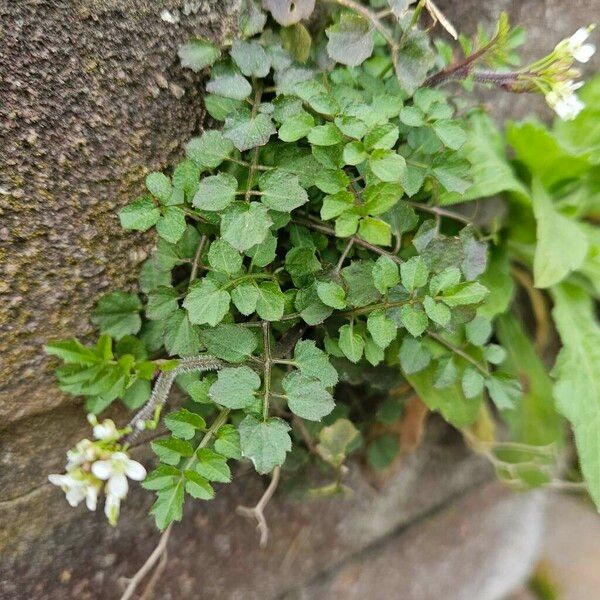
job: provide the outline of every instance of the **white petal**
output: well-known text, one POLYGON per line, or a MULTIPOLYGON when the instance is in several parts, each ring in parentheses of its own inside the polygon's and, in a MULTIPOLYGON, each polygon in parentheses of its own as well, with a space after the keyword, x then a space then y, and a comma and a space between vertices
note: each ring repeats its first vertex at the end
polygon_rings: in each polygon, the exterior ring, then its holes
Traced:
POLYGON ((63 487, 67 478, 67 476, 63 474, 51 474, 49 475, 48 476, 48 480, 54 485, 61 487, 63 487))
POLYGON ((73 507, 77 506, 85 497, 85 492, 82 487, 78 486, 79 487, 74 487, 69 489, 66 494, 66 498, 70 505, 73 507))
POLYGON ((573 49, 572 54, 575 59, 579 62, 584 63, 588 62, 594 54, 596 49, 593 44, 585 44, 575 49, 573 49))
POLYGON ((587 28, 580 28, 568 39, 570 47, 577 47, 582 45, 588 38, 590 34, 587 28))
POLYGON ((128 484, 126 476, 122 473, 118 473, 111 476, 108 481, 107 488, 108 493, 115 496, 119 498, 124 498, 127 494, 128 488, 128 484))
POLYGON ((113 495, 109 494, 106 499, 104 511, 106 516, 108 520, 111 525, 116 525, 118 520, 120 509, 120 498, 113 495))
POLYGON ((142 481, 146 476, 146 469, 138 462, 134 460, 129 459, 127 463, 125 472, 128 477, 133 480, 138 481, 142 481))
POLYGON ((100 460, 93 463, 91 469, 93 474, 100 479, 105 480, 109 479, 111 476, 113 471, 111 461, 107 460, 100 460))
POLYGON ((98 488, 93 485, 89 485, 86 489, 86 504, 87 508, 91 511, 95 511, 97 506, 98 488))

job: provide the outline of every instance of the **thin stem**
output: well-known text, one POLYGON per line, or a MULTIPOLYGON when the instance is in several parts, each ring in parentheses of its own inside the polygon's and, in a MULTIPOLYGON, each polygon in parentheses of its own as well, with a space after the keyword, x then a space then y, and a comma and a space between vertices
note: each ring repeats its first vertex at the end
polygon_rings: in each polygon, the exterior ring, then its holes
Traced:
POLYGON ((354 239, 352 236, 348 241, 342 253, 334 270, 335 274, 339 274, 343 264, 349 253, 354 243, 354 239))
MULTIPOLYGON (((250 162, 235 158, 231 157, 227 157, 225 160, 229 161, 242 166, 247 167, 251 166, 250 162)), ((256 164, 254 168, 257 170, 266 171, 270 170, 274 170, 276 168, 269 166, 256 164)))
POLYGON ((445 217, 470 225, 474 226, 473 221, 467 217, 458 213, 444 209, 440 207, 427 205, 416 202, 410 201, 406 201, 409 205, 418 210, 445 217))
POLYGON ((264 514, 264 510, 271 499, 278 485, 280 477, 280 467, 275 467, 272 474, 271 482, 256 505, 253 507, 238 506, 237 509, 238 514, 250 518, 256 519, 258 528, 260 533, 260 547, 263 548, 267 545, 269 530, 268 525, 264 514))
POLYGON ((264 386, 263 409, 263 420, 266 421, 269 414, 269 398, 271 378, 271 373, 272 361, 270 343, 270 325, 268 321, 263 321, 262 325, 264 354, 264 386))
POLYGON ((485 377, 489 377, 490 375, 489 371, 484 367, 475 359, 467 353, 436 333, 428 331, 427 335, 469 362, 479 370, 485 377))
POLYGON ((139 584, 154 566, 166 549, 173 525, 172 522, 162 534, 156 547, 142 566, 129 581, 127 587, 120 600, 130 600, 135 592, 139 584))
POLYGON ((203 235, 200 241, 193 260, 191 272, 188 286, 196 279, 198 270, 200 263, 200 258, 207 240, 207 236, 203 235))
POLYGON ((227 420, 230 410, 231 409, 223 409, 215 419, 198 444, 193 454, 182 467, 182 471, 191 469, 197 460, 197 451, 207 446, 214 434, 227 420))

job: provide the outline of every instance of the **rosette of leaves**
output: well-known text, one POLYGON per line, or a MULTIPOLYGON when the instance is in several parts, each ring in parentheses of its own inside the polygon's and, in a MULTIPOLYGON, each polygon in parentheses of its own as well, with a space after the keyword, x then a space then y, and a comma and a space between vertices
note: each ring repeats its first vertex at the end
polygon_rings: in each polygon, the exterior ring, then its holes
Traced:
MULTIPOLYGON (((103 337, 93 349, 76 342, 59 342, 47 348, 67 363, 58 372, 63 390, 87 397, 89 408, 97 413, 119 397, 131 408, 147 400, 154 371, 183 357, 208 354, 228 365, 212 374, 184 373, 176 379, 188 402, 162 420, 170 435, 152 442, 160 464, 143 485, 158 494, 152 511, 160 529, 181 518, 185 495, 208 501, 215 495, 214 486, 231 480, 229 461, 250 460, 261 475, 301 455, 327 462, 338 474, 346 454, 359 448, 367 423, 352 420, 352 407, 344 397, 336 399, 336 386, 369 381, 380 390, 406 380, 427 405, 459 429, 474 424, 487 396, 500 411, 511 411, 520 395, 519 379, 500 368, 507 353, 494 341, 491 320, 484 310, 495 291, 480 281, 487 268, 487 248, 478 230, 438 205, 441 197, 464 194, 470 186, 470 162, 460 152, 467 136, 446 93, 421 86, 434 61, 426 35, 408 24, 413 13, 399 10, 398 28, 409 32, 391 54, 383 33, 366 28, 361 16, 343 10, 323 37, 313 40, 298 31, 263 29, 267 19, 254 2, 245 2, 241 19, 242 36, 225 52, 197 39, 179 52, 184 65, 198 71, 211 65, 204 101, 206 110, 218 125, 187 142, 184 159, 171 170, 150 173, 146 179, 147 192, 120 210, 119 219, 126 229, 157 232, 157 246, 140 271, 140 295, 113 292, 99 301, 93 319, 103 337), (290 52, 290 39, 304 39, 309 48, 290 52), (343 45, 350 44, 345 64, 334 64, 343 45)), ((376 439, 369 456, 384 456, 374 464, 387 465, 398 448, 376 439)), ((401 407, 386 405, 373 417, 387 423, 400 417, 401 407)))

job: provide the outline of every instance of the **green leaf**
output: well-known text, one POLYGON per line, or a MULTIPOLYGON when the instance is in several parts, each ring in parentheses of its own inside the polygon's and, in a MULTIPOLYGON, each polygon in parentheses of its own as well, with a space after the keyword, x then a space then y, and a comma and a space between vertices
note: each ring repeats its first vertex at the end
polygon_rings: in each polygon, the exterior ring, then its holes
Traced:
POLYGON ((207 350, 207 352, 228 362, 241 362, 247 359, 256 349, 258 345, 258 340, 255 334, 249 328, 234 324, 220 324, 213 328, 201 330, 201 339, 207 350))
POLYGON ((358 141, 353 141, 348 143, 344 146, 343 157, 345 163, 349 165, 358 165, 363 162, 368 158, 368 154, 366 151, 363 143, 358 141))
POLYGON ((231 141, 225 137, 221 131, 217 130, 207 130, 199 137, 192 138, 185 146, 186 152, 186 156, 198 164, 207 169, 213 169, 217 167, 230 155, 233 150, 233 145, 231 141))
POLYGON ((215 270, 229 275, 233 275, 241 270, 242 266, 242 256, 229 243, 222 239, 216 239, 211 245, 208 254, 208 260, 211 267, 215 270))
POLYGON ((366 260, 352 261, 351 265, 342 269, 341 274, 346 285, 347 293, 347 301, 349 306, 356 308, 362 307, 377 302, 380 298, 380 294, 375 285, 373 279, 373 269, 374 263, 366 260))
POLYGON ((283 315, 285 306, 285 298, 277 282, 271 281, 261 282, 257 289, 258 293, 256 305, 256 311, 260 318, 269 321, 279 321, 283 315))
POLYGON ((340 286, 332 281, 327 282, 319 282, 317 285, 317 293, 322 302, 328 306, 342 311, 347 306, 346 301, 346 295, 344 289, 340 286))
POLYGON ((504 368, 507 373, 522 380, 524 389, 521 397, 517 399, 515 409, 503 412, 502 417, 510 426, 511 438, 527 444, 544 445, 555 443, 560 447, 564 447, 564 421, 554 408, 552 382, 531 341, 514 315, 508 313, 499 317, 496 322, 496 332, 500 341, 507 350, 508 356, 504 368))
POLYGON ((174 206, 168 206, 163 210, 163 215, 158 221, 156 225, 156 230, 159 236, 170 243, 177 243, 185 233, 186 227, 185 213, 181 208, 174 206))
POLYGON ((478 282, 463 282, 444 290, 441 297, 442 301, 449 306, 453 307, 472 304, 476 304, 484 300, 490 291, 478 282))
POLYGON ((178 309, 178 293, 176 289, 172 287, 163 286, 159 286, 149 293, 145 311, 147 319, 156 320, 160 320, 168 318, 174 312, 178 309))
POLYGON ((468 427, 474 423, 478 415, 483 398, 481 393, 470 399, 466 398, 461 389, 460 381, 455 381, 449 385, 445 385, 441 390, 437 386, 435 364, 431 364, 427 369, 411 375, 407 375, 407 379, 420 398, 430 409, 439 411, 447 422, 459 429, 468 427))
POLYGON ((391 434, 384 434, 371 442, 368 447, 367 452, 367 460, 370 467, 375 470, 381 470, 389 466, 394 460, 399 453, 400 449, 397 437, 391 434))
POLYGON ((376 366, 383 361, 385 355, 383 349, 378 345, 370 338, 366 338, 364 352, 365 358, 372 366, 376 366))
POLYGON ((402 324, 413 337, 419 337, 424 333, 428 325, 428 317, 424 311, 411 304, 407 304, 401 307, 400 316, 402 324))
POLYGON ((186 440, 192 439, 198 430, 204 430, 206 426, 204 419, 200 415, 191 412, 183 408, 166 416, 164 420, 166 426, 172 433, 175 437, 186 440))
POLYGON ((248 205, 235 205, 230 207, 221 217, 221 236, 232 246, 241 252, 243 252, 262 242, 266 237, 269 231, 269 227, 273 224, 266 207, 260 203, 252 202, 248 205))
POLYGON ((264 0, 263 7, 270 11, 275 21, 281 25, 286 26, 291 25, 304 19, 308 19, 313 11, 315 4, 315 0, 264 0))
POLYGON ((373 185, 368 185, 363 192, 364 208, 371 215, 379 215, 388 211, 395 206, 403 194, 402 188, 399 184, 389 183, 380 183, 373 185))
POLYGON ((104 340, 108 341, 109 352, 103 356, 94 351, 94 349, 85 346, 75 339, 69 340, 63 340, 49 343, 44 346, 44 350, 47 354, 57 356, 67 364, 86 366, 92 366, 105 361, 112 359, 112 352, 110 348, 111 341, 109 336, 103 336, 104 340))
POLYGON ((397 77, 401 86, 408 95, 412 95, 415 91, 424 81, 427 75, 428 70, 433 66, 435 56, 429 45, 429 36, 423 32, 417 29, 410 29, 404 32, 401 42, 397 50, 395 65, 395 69, 397 77))
POLYGON ((362 357, 365 343, 362 337, 349 323, 339 328, 339 345, 340 349, 349 360, 354 363, 357 363, 362 357))
POLYGON ((250 407, 255 401, 255 394, 261 384, 260 378, 251 368, 244 366, 230 368, 225 368, 219 371, 217 380, 211 387, 209 391, 209 395, 213 401, 222 406, 233 409, 241 409, 250 407))
POLYGON ((195 453, 198 460, 195 466, 195 470, 203 477, 210 481, 215 481, 223 483, 227 483, 231 481, 231 473, 226 461, 225 457, 210 449, 206 448, 201 448, 195 453))
POLYGON ((399 131, 397 126, 391 123, 385 123, 372 128, 365 136, 363 141, 367 150, 378 149, 389 149, 393 148, 397 141, 399 136, 399 131))
POLYGON ((178 55, 180 59, 182 67, 191 69, 195 72, 198 72, 204 68, 213 64, 220 56, 220 50, 215 46, 209 42, 200 38, 196 38, 180 46, 178 50, 178 55))
POLYGON ((372 270, 373 281, 378 291, 384 294, 391 288, 395 287, 400 281, 397 264, 392 259, 387 256, 380 256, 375 263, 372 270))
POLYGON ((482 112, 476 112, 469 119, 468 139, 461 151, 472 164, 471 175, 473 182, 464 194, 450 194, 448 198, 444 198, 444 204, 459 202, 493 196, 505 191, 511 191, 524 196, 528 195, 524 186, 516 176, 506 157, 504 139, 491 118, 482 112))
POLYGON ((142 487, 149 490, 159 490, 172 487, 181 478, 181 472, 176 467, 161 464, 146 477, 141 483, 142 487))
POLYGON ((343 141, 343 136, 339 129, 332 123, 326 123, 326 124, 314 127, 307 136, 310 144, 317 146, 330 146, 335 145, 343 141))
POLYGON ((484 358, 489 362, 496 365, 503 363, 506 358, 506 352, 503 347, 496 344, 490 344, 484 347, 484 358))
POLYGON ((367 328, 372 337, 374 342, 381 348, 383 349, 387 348, 396 337, 397 331, 397 327, 394 321, 388 318, 384 310, 377 310, 370 313, 367 320, 367 328))
POLYGON ((441 292, 447 289, 455 286, 459 284, 461 277, 461 271, 456 267, 447 267, 439 273, 432 276, 429 285, 429 289, 432 296, 436 296, 441 292))
POLYGON ((184 310, 178 309, 170 315, 166 323, 164 334, 164 344, 167 351, 170 356, 190 356, 198 353, 200 346, 200 342, 197 330, 190 322, 187 314, 184 310))
POLYGON ((514 409, 521 395, 522 391, 521 386, 518 379, 504 373, 499 373, 495 372, 492 377, 486 379, 485 384, 492 400, 499 410, 514 409))
POLYGON ((228 292, 222 289, 209 279, 203 278, 200 283, 192 286, 183 303, 183 307, 188 311, 190 322, 194 324, 207 324, 213 327, 217 325, 227 313, 229 309, 230 299, 228 292))
POLYGON ((125 229, 142 231, 146 231, 157 223, 161 215, 159 208, 155 204, 151 197, 140 197, 122 209, 118 213, 121 226, 125 229))
POLYGON ((157 493, 157 498, 150 511, 154 516, 157 528, 163 532, 172 521, 180 521, 182 517, 184 498, 184 486, 183 479, 172 487, 163 489, 157 493))
POLYGON ((279 128, 278 135, 281 140, 285 142, 294 142, 308 135, 315 125, 314 117, 302 109, 295 114, 286 119, 279 128))
POLYGON ((169 438, 161 439, 151 442, 152 449, 162 462, 171 465, 176 466, 183 456, 188 458, 193 455, 193 448, 189 442, 177 438, 171 437, 169 438))
POLYGON ((271 135, 275 134, 276 130, 269 116, 263 113, 259 113, 253 117, 249 113, 240 111, 235 113, 232 117, 228 117, 225 122, 224 133, 225 137, 232 141, 234 145, 239 151, 243 151, 260 146, 265 145, 268 141, 271 135))
POLYGON ((191 203, 198 209, 212 211, 221 211, 230 205, 235 199, 238 183, 235 177, 227 173, 219 173, 219 174, 203 178, 199 183, 197 191, 191 203))
POLYGON ((243 74, 249 77, 263 78, 267 76, 270 70, 271 62, 263 47, 255 41, 248 42, 237 39, 233 43, 230 52, 232 58, 240 69, 243 74))
POLYGON ((470 366, 465 368, 461 381, 461 384, 464 395, 468 400, 474 398, 481 394, 485 383, 483 375, 474 367, 470 366))
POLYGON ((404 157, 391 150, 376 149, 371 154, 369 158, 369 165, 374 174, 382 181, 387 182, 399 182, 406 168, 406 162, 404 157))
POLYGON ((430 320, 443 327, 447 326, 449 324, 451 317, 451 310, 444 304, 435 302, 430 296, 425 296, 423 303, 425 311, 430 320))
POLYGON ((214 446, 216 451, 227 458, 237 460, 241 460, 240 436, 236 428, 232 425, 227 424, 221 427, 217 432, 214 446))
POLYGON ((285 267, 287 272, 291 275, 294 282, 299 287, 303 284, 307 284, 312 281, 313 275, 321 270, 321 265, 317 257, 313 248, 304 246, 294 247, 286 254, 285 261, 285 267))
POLYGON ((311 36, 305 26, 300 23, 296 23, 290 26, 282 28, 280 32, 284 48, 299 62, 303 63, 307 61, 310 55, 310 51, 312 43, 311 36))
POLYGON ((361 238, 370 243, 382 246, 387 246, 391 245, 391 228, 389 224, 384 221, 370 217, 366 217, 360 220, 358 233, 361 238))
POLYGON ((172 187, 170 178, 159 172, 151 172, 146 177, 145 183, 148 190, 153 196, 157 198, 163 203, 169 202, 172 192, 172 187))
POLYGON ((289 425, 281 419, 274 417, 270 418, 263 422, 248 414, 239 425, 239 430, 242 455, 252 461, 257 472, 261 474, 270 473, 275 467, 283 464, 287 452, 291 451, 291 439, 288 433, 290 429, 289 425))
POLYGON ((311 340, 300 340, 296 345, 294 352, 294 360, 297 366, 304 375, 320 380, 324 386, 329 387, 336 385, 338 380, 337 370, 330 364, 327 354, 323 351, 316 347, 315 342, 311 340))
POLYGON ((359 432, 348 419, 341 418, 336 420, 332 425, 322 428, 319 433, 319 442, 315 448, 323 460, 330 464, 335 468, 339 468, 343 463, 349 451, 353 444, 359 436, 359 432))
POLYGON ((588 242, 582 231, 576 223, 564 216, 555 209, 549 196, 538 179, 532 179, 532 196, 533 208, 537 223, 535 252, 534 261, 534 278, 536 287, 545 288, 555 285, 565 278, 570 272, 576 269, 583 263, 588 251, 588 242))
POLYGON ((327 390, 323 382, 298 371, 292 371, 283 379, 282 384, 284 390, 287 397, 288 406, 293 413, 302 418, 313 421, 319 421, 333 410, 334 406, 334 401, 331 395, 327 390))
POLYGON ((238 73, 229 73, 214 76, 206 85, 206 91, 227 98, 235 100, 243 100, 251 94, 252 90, 251 85, 245 77, 238 73))
POLYGON ((257 286, 252 283, 242 283, 237 285, 231 293, 231 297, 234 304, 241 314, 248 316, 254 312, 255 312, 259 293, 257 286))
POLYGON ((185 491, 191 496, 196 499, 205 500, 211 500, 215 494, 214 490, 207 480, 198 473, 191 470, 187 470, 184 472, 185 480, 185 491))
POLYGON ((352 212, 347 212, 342 214, 336 219, 335 226, 335 235, 338 237, 348 237, 356 233, 359 224, 360 218, 359 214, 352 212))
POLYGON ((308 196, 306 192, 299 184, 298 177, 282 170, 276 170, 263 174, 259 180, 259 186, 262 192, 261 202, 271 209, 282 212, 290 212, 308 202, 308 196))
POLYGON ((339 63, 350 66, 358 66, 373 54, 374 42, 371 24, 365 18, 353 13, 341 13, 339 22, 326 29, 326 34, 328 38, 327 49, 329 56, 339 63))
POLYGON ((439 120, 433 124, 433 128, 436 134, 446 147, 456 150, 460 149, 466 141, 467 137, 466 133, 455 121, 449 120, 439 120))
POLYGON ((252 258, 252 265, 258 267, 263 267, 268 265, 276 259, 277 239, 271 232, 267 232, 265 239, 261 243, 257 244, 246 251, 244 253, 252 258))
POLYGON ((473 320, 466 324, 465 329, 467 340, 472 344, 478 346, 482 346, 486 344, 492 333, 492 325, 490 320, 484 317, 478 316, 473 319, 473 320))
POLYGON ((412 337, 404 337, 399 353, 400 364, 405 375, 412 375, 421 371, 427 368, 431 362, 432 358, 430 351, 421 341, 412 337))
POLYGON ((429 268, 421 256, 417 256, 409 259, 400 265, 401 279, 403 285, 409 293, 426 285, 429 274, 429 268))
POLYGON ((555 305, 552 313, 563 345, 554 367, 553 374, 556 378, 554 393, 558 409, 572 424, 582 470, 589 487, 589 492, 597 506, 600 506, 600 437, 598 433, 600 425, 600 326, 597 320, 594 305, 591 299, 582 289, 570 284, 564 283, 552 289, 552 294, 555 305))
POLYGON ((458 369, 452 356, 444 357, 439 359, 437 368, 435 372, 435 378, 434 389, 443 389, 454 384, 458 378, 458 369))
POLYGON ((124 405, 130 410, 135 410, 144 405, 149 398, 151 393, 151 385, 149 381, 138 379, 136 379, 127 389, 121 399, 124 405))
POLYGON ((141 319, 139 313, 142 308, 141 302, 136 294, 121 292, 112 292, 101 297, 92 312, 92 321, 99 329, 101 333, 109 335, 118 340, 128 334, 135 334, 141 329, 141 319))
POLYGON ((184 193, 184 199, 190 201, 193 197, 197 189, 199 180, 200 168, 193 160, 185 159, 178 164, 173 173, 172 180, 175 190, 182 190, 184 193))
POLYGON ((406 125, 410 127, 418 127, 423 126, 425 122, 424 118, 425 116, 422 110, 416 106, 404 106, 401 110, 399 116, 400 120, 406 125))

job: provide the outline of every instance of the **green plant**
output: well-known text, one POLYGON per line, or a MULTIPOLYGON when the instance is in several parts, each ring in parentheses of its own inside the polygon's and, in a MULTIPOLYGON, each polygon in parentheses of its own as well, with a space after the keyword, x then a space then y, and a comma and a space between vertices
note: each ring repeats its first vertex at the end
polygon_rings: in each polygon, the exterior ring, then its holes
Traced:
MULTIPOLYGON (((462 58, 454 62, 450 46, 438 41, 434 52, 428 34, 419 27, 424 9, 454 35, 454 29, 430 0, 373 2, 371 8, 349 0, 324 4, 329 27, 311 32, 299 21, 311 15, 315 1, 270 1, 264 3, 283 28, 266 28, 267 16, 252 2, 245 2, 240 21, 240 35, 225 52, 202 40, 192 40, 180 48, 181 64, 196 71, 212 66, 203 103, 212 118, 223 125, 200 133, 185 146, 186 156, 169 175, 153 171, 146 179, 147 191, 118 214, 124 228, 145 231, 154 227, 159 238, 155 251, 141 268, 139 294, 114 291, 101 298, 91 317, 102 335, 93 348, 72 340, 47 344, 46 351, 64 360, 57 373, 61 390, 86 397, 86 409, 97 415, 118 398, 136 413, 124 430, 91 417, 96 439, 72 451, 66 475, 56 481, 77 501, 91 484, 108 495, 106 514, 114 524, 127 486, 109 485, 113 474, 140 476, 139 468, 121 460, 140 431, 164 426, 171 434, 151 442, 160 463, 141 484, 158 495, 152 512, 161 531, 181 519, 185 496, 208 501, 215 496, 213 484, 231 481, 229 461, 250 459, 259 474, 273 473, 272 484, 255 508, 244 511, 258 520, 264 543, 267 533, 263 510, 285 466, 320 461, 331 468, 331 483, 311 490, 312 495, 342 493, 346 456, 364 450, 373 469, 388 466, 398 451, 397 439, 388 432, 371 435, 374 421, 385 426, 400 419, 404 401, 388 394, 402 381, 492 460, 503 479, 520 486, 554 482, 558 476, 555 451, 562 445, 562 423, 551 402, 552 384, 527 335, 509 311, 514 284, 508 265, 512 258, 533 269, 538 287, 552 286, 556 320, 564 345, 556 372, 559 407, 574 424, 586 476, 598 500, 600 483, 595 477, 590 415, 597 415, 597 395, 592 394, 598 373, 589 361, 598 348, 587 292, 561 281, 577 270, 596 284, 597 255, 576 236, 558 252, 551 242, 558 232, 581 227, 595 240, 596 229, 562 215, 586 218, 574 176, 595 184, 598 146, 582 148, 577 128, 587 129, 588 111, 558 131, 569 155, 565 186, 553 168, 543 177, 540 156, 560 141, 538 125, 540 155, 525 146, 517 155, 533 177, 522 182, 505 157, 502 140, 488 119, 478 113, 457 117, 454 97, 433 86, 459 79, 468 87, 477 82, 517 92, 541 92, 570 119, 583 108, 572 93, 573 60, 586 41, 562 42, 547 58, 512 72, 521 35, 502 16, 492 36, 480 31, 473 41, 461 36, 462 58), (511 193, 509 225, 473 223, 463 212, 446 206, 502 193, 511 193), (174 383, 187 396, 185 405, 163 417, 162 411, 174 383), (492 411, 508 424, 509 437, 497 440, 492 427, 492 411), (548 194, 560 182, 560 207, 554 208, 548 194), (92 467, 96 460, 113 463, 96 476, 92 467), (537 244, 531 239, 537 219, 537 244), (352 390, 362 384, 360 399, 352 390), (571 407, 572 388, 579 390, 571 407)), ((511 142, 518 143, 520 127, 512 126, 511 142)))

